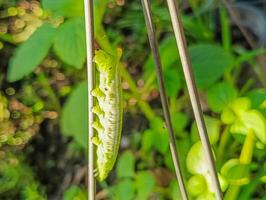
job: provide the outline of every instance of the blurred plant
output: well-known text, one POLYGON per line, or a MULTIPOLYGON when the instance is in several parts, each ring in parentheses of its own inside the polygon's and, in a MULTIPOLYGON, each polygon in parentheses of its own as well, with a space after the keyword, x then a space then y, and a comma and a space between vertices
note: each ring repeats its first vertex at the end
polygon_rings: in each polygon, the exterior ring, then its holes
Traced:
POLYGON ((7 101, 6 97, 0 94, 0 149, 6 148, 6 146, 17 146, 17 147, 25 145, 36 133, 42 120, 40 116, 36 116, 32 113, 32 109, 27 107, 21 103, 15 100, 11 101, 10 106, 7 101))
MULTIPOLYGON (((11 148, 11 143, 16 146, 24 145, 37 131, 38 127, 48 110, 52 110, 50 119, 56 119, 59 113, 61 131, 65 136, 74 138, 68 144, 71 151, 83 150, 83 158, 87 149, 87 90, 84 64, 86 55, 82 0, 42 0, 41 3, 36 1, 23 1, 19 3, 4 1, 4 10, 0 15, 5 15, 0 25, 0 52, 7 50, 7 43, 19 45, 9 63, 7 80, 11 82, 20 81, 18 93, 8 101, 4 94, 0 94, 0 141, 2 145, 0 156, 13 158, 7 150, 11 148), (31 133, 26 137, 22 137, 23 133, 31 133), (60 102, 65 102, 61 110, 60 102), (16 41, 16 35, 21 39, 16 41), (17 41, 24 41, 21 45, 17 41), (28 76, 33 72, 34 76, 28 76)), ((241 199, 245 200, 263 197, 266 168, 265 164, 266 122, 266 91, 263 87, 266 81, 261 68, 256 65, 255 57, 265 54, 265 48, 249 50, 235 38, 226 9, 222 7, 214 7, 216 1, 188 1, 184 8, 182 16, 189 45, 189 51, 204 113, 204 118, 207 125, 209 137, 216 160, 219 177, 226 200, 241 199)), ((95 44, 108 52, 113 51, 118 46, 124 47, 125 54, 121 63, 121 72, 123 80, 125 117, 127 122, 122 141, 122 150, 115 169, 106 182, 99 183, 100 189, 96 197, 100 199, 172 199, 180 199, 178 185, 175 179, 167 135, 163 120, 152 57, 148 51, 147 40, 140 4, 135 2, 100 0, 95 0, 95 44)), ((181 164, 189 193, 192 199, 214 199, 212 184, 199 139, 197 128, 193 120, 174 37, 168 33, 171 29, 168 13, 163 1, 157 0, 152 2, 160 45, 160 51, 165 81, 181 164)), ((3 177, 11 176, 2 187, 9 191, 17 191, 19 172, 25 166, 19 157, 20 164, 16 168, 6 161, 1 162, 3 177)), ((63 199, 86 199, 85 185, 75 183, 63 193, 63 199)), ((31 199, 42 199, 37 183, 30 183, 21 190, 21 197, 31 199)), ((57 119, 52 122, 58 124, 57 119)))
POLYGON ((64 192, 63 196, 63 200, 86 200, 87 198, 86 192, 77 186, 72 186, 64 192))
POLYGON ((28 166, 24 164, 22 159, 14 155, 13 153, 0 151, 1 152, 0 171, 0 177, 1 175, 0 182, 0 194, 2 199, 9 198, 9 199, 21 197, 21 199, 30 200, 32 199, 37 200, 43 200, 45 199, 42 195, 39 190, 37 181, 35 181, 35 177, 33 176, 32 171, 28 166))

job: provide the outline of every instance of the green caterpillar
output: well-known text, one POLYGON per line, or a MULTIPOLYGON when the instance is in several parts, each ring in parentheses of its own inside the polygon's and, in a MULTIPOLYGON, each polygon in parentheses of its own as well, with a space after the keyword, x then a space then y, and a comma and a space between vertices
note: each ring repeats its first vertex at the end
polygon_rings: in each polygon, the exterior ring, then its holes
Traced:
POLYGON ((118 51, 118 56, 113 56, 101 50, 96 51, 95 55, 94 60, 97 66, 97 70, 96 77, 98 78, 96 81, 96 86, 92 93, 92 94, 97 100, 93 109, 96 116, 95 123, 94 121, 93 126, 96 131, 95 137, 93 138, 93 142, 95 145, 96 158, 95 156, 96 166, 95 175, 99 181, 103 181, 107 177, 109 173, 112 169, 115 163, 118 152, 120 142, 122 125, 122 96, 121 79, 119 67, 119 60, 121 56, 121 48, 118 51))

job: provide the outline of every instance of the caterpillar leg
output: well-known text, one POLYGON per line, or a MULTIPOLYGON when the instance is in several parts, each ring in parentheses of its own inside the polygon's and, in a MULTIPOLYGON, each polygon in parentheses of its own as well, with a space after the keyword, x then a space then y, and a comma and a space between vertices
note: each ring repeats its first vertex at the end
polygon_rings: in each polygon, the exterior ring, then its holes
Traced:
POLYGON ((99 173, 97 169, 95 169, 93 170, 94 176, 94 177, 98 177, 99 173))
POLYGON ((102 99, 106 97, 104 96, 106 96, 100 88, 97 88, 93 89, 91 93, 92 95, 93 96, 97 98, 98 99, 102 99))
POLYGON ((97 136, 93 136, 95 137, 92 137, 92 143, 97 146, 98 146, 102 143, 97 136))
POLYGON ((96 130, 97 130, 98 134, 100 132, 104 132, 104 128, 99 121, 96 121, 92 123, 92 127, 96 130))
POLYGON ((104 113, 105 114, 103 110, 101 109, 99 105, 97 105, 93 107, 92 112, 99 116, 104 117, 104 113))

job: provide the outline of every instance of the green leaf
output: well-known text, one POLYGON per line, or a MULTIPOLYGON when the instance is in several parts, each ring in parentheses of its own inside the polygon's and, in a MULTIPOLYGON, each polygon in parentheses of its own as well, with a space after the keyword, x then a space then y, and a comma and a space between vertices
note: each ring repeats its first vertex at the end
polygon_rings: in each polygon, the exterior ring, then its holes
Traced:
MULTIPOLYGON (((174 37, 166 37, 162 42, 159 48, 160 55, 163 69, 167 69, 176 64, 179 63, 179 56, 174 37)), ((148 77, 154 69, 154 63, 153 58, 151 53, 144 65, 145 71, 145 77, 148 77)))
POLYGON ((266 144, 266 124, 265 119, 261 113, 256 110, 249 110, 247 111, 243 111, 239 113, 238 118, 231 127, 230 130, 233 133, 238 133, 246 135, 251 128, 254 132, 256 136, 262 143, 266 144))
POLYGON ((153 144, 153 137, 154 135, 152 130, 148 129, 143 133, 142 142, 142 150, 147 152, 148 151, 152 148, 153 144))
POLYGON ((233 110, 235 114, 238 114, 244 111, 246 111, 250 109, 251 107, 251 102, 249 98, 243 97, 239 97, 241 98, 238 98, 230 104, 231 109, 233 110))
POLYGON ((158 118, 154 118, 151 122, 151 126, 153 133, 153 140, 152 138, 153 143, 153 147, 162 154, 164 154, 166 153, 168 149, 168 145, 169 143, 167 131, 161 118, 156 117, 158 118))
POLYGON ((173 181, 170 183, 171 197, 173 198, 170 198, 176 200, 180 200, 182 199, 179 187, 177 181, 173 180, 175 181, 173 181))
POLYGON ((58 16, 72 17, 77 16, 82 16, 84 12, 83 3, 83 1, 81 0, 42 0, 42 4, 44 9, 50 11, 53 15, 58 16))
POLYGON ((187 188, 189 193, 193 196, 197 196, 205 192, 208 188, 207 183, 204 176, 200 175, 195 175, 191 177, 188 181, 187 188))
POLYGON ((117 177, 119 178, 130 177, 134 177, 135 172, 134 171, 135 164, 134 161, 135 161, 133 153, 130 151, 125 151, 120 157, 117 163, 117 167, 116 169, 117 173, 117 177))
POLYGON ((139 171, 136 177, 136 181, 137 197, 136 199, 140 200, 144 200, 148 199, 149 196, 153 190, 153 189, 155 185, 155 180, 152 174, 148 171, 139 171))
POLYGON ((115 189, 114 193, 115 195, 115 199, 118 200, 133 200, 135 195, 135 187, 133 181, 130 179, 124 179, 117 184, 114 189, 115 189))
POLYGON ((240 159, 230 159, 224 164, 221 170, 221 174, 225 177, 230 184, 235 185, 240 185, 247 184, 249 181, 249 166, 245 164, 241 164, 239 160, 240 159))
POLYGON ((223 192, 227 189, 229 185, 228 182, 224 176, 218 173, 218 178, 220 183, 221 189, 223 192))
POLYGON ((94 13, 95 18, 94 21, 95 25, 95 29, 98 29, 98 26, 102 23, 106 8, 107 4, 109 0, 94 0, 94 11, 95 15, 94 13))
POLYGON ((152 149, 150 148, 155 148, 156 150, 162 154, 164 154, 167 152, 168 148, 168 136, 166 130, 151 129, 147 129, 144 133, 143 135, 142 142, 142 148, 144 151, 148 151, 152 149))
POLYGON ((21 196, 23 200, 45 200, 46 198, 42 196, 38 190, 39 190, 38 185, 33 183, 31 184, 30 184, 24 187, 21 192, 21 196))
POLYGON ((50 25, 48 24, 44 24, 39 28, 37 29, 29 39, 16 49, 15 53, 11 59, 9 63, 7 78, 11 82, 17 81, 21 79, 25 76, 30 74, 42 61, 48 53, 53 41, 56 31, 57 30, 50 25))
POLYGON ((262 88, 260 89, 254 90, 248 93, 247 96, 251 101, 251 107, 255 109, 258 109, 266 118, 266 89, 262 88))
POLYGON ((152 128, 145 130, 145 131, 143 135, 142 142, 142 149, 147 152, 153 148, 162 154, 164 154, 167 152, 168 148, 168 137, 166 129, 164 127, 163 122, 160 117, 155 117, 150 123, 150 127, 152 128))
POLYGON ((185 129, 188 124, 188 118, 184 113, 178 112, 174 112, 176 113, 172 113, 171 117, 172 115, 173 127, 174 131, 177 136, 181 136, 185 129))
POLYGON ((199 196, 198 196, 196 200, 216 200, 215 195, 214 193, 207 192, 203 194, 202 194, 199 196))
POLYGON ((215 112, 219 112, 223 110, 226 107, 233 101, 234 101, 237 96, 237 93, 235 89, 229 84, 225 82, 223 82, 218 84, 217 84, 212 87, 208 90, 207 94, 207 98, 208 104, 213 111, 215 112))
POLYGON ((233 65, 233 57, 229 54, 221 47, 217 45, 213 44, 199 44, 192 46, 189 48, 190 56, 192 63, 193 70, 195 77, 197 85, 202 89, 208 88, 209 87, 213 84, 224 74, 225 70, 230 69, 233 65))
MULTIPOLYGON (((187 155, 189 151, 191 146, 191 142, 189 137, 185 137, 187 138, 181 139, 176 140, 176 148, 178 149, 179 153, 179 159, 181 166, 186 166, 186 161, 187 155)), ((172 158, 170 149, 169 148, 167 152, 164 156, 164 161, 167 167, 174 172, 174 167, 172 158)), ((182 169, 185 170, 185 169, 186 168, 182 169)), ((187 172, 186 170, 185 172, 187 172)))
POLYGON ((68 21, 59 27, 58 33, 57 34, 55 38, 54 47, 54 49, 57 55, 67 64, 73 66, 78 69, 82 68, 85 62, 86 56, 86 46, 85 31, 83 18, 79 17, 80 18, 75 18, 68 21))
POLYGON ((77 186, 72 186, 64 192, 63 196, 63 200, 72 200, 76 199, 81 200, 85 200, 87 199, 86 192, 82 190, 82 189, 77 186))
POLYGON ((77 143, 82 147, 87 150, 87 137, 88 131, 87 124, 88 126, 87 101, 87 84, 88 83, 84 82, 77 86, 68 99, 64 106, 60 122, 61 129, 63 133, 64 134, 68 136, 72 136, 77 143))
POLYGON ((188 153, 186 161, 187 168, 190 173, 193 174, 200 174, 205 175, 208 173, 208 169, 209 169, 205 156, 206 158, 202 145, 200 141, 193 145, 188 153))
POLYGON ((165 154, 167 152, 168 146, 168 136, 166 131, 164 132, 154 132, 153 145, 157 151, 158 151, 162 154, 165 154))
POLYGON ((225 124, 231 124, 235 121, 236 117, 236 116, 232 110, 233 109, 227 108, 223 109, 223 110, 221 114, 221 121, 225 124))
MULTIPOLYGON (((213 145, 217 143, 219 139, 220 131, 221 127, 221 123, 218 119, 205 115, 204 118, 206 125, 209 138, 211 145, 213 145)), ((198 130, 196 126, 195 121, 192 126, 192 131, 191 129, 192 137, 193 141, 198 141, 199 139, 199 135, 198 130)))
MULTIPOLYGON (((159 48, 162 65, 163 69, 164 77, 166 88, 167 95, 171 97, 175 97, 177 95, 181 88, 183 83, 182 77, 182 73, 179 72, 180 63, 179 56, 176 45, 174 37, 166 37, 162 42, 159 48)), ((156 83, 155 80, 155 72, 154 70, 155 68, 152 54, 150 54, 144 65, 145 71, 144 78, 145 80, 149 79, 152 74, 154 75, 154 84, 156 83)))
POLYGON ((164 73, 165 87, 167 94, 170 97, 176 97, 182 86, 182 82, 180 74, 179 74, 177 69, 173 68, 168 68, 170 69, 166 69, 164 73))

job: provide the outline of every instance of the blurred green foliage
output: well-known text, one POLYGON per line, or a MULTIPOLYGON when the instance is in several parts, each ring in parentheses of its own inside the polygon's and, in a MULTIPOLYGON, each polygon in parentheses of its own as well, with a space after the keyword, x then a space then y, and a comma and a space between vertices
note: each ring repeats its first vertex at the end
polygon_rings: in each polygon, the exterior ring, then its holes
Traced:
MULTIPOLYGON (((0 199, 47 199, 55 197, 68 200, 87 199, 85 179, 86 175, 64 174, 60 186, 53 185, 60 194, 49 194, 49 183, 41 182, 42 178, 35 175, 35 170, 29 167, 30 163, 26 153, 22 148, 26 145, 33 149, 37 149, 36 144, 27 144, 31 138, 37 138, 40 133, 39 127, 46 123, 50 129, 55 124, 60 127, 60 133, 65 140, 72 138, 70 142, 64 144, 68 150, 63 159, 73 159, 76 155, 83 160, 87 160, 87 94, 85 62, 86 58, 85 32, 82 0, 1 1, 0 18, 4 20, 0 24, 0 55, 9 62, 1 62, 0 65, 6 67, 1 71, 0 80, 1 91, 0 98, 0 183, 0 199)), ((199 90, 209 137, 215 157, 221 185, 226 200, 264 198, 266 169, 265 161, 266 127, 266 105, 265 72, 257 63, 257 56, 266 53, 264 48, 252 50, 247 49, 242 38, 240 43, 234 27, 229 24, 230 18, 225 8, 214 0, 191 1, 182 9, 182 18, 189 46, 189 51, 197 86, 199 90)), ((131 200, 160 199, 181 199, 173 168, 167 132, 162 115, 153 60, 149 50, 140 1, 122 1, 94 0, 95 24, 95 46, 107 52, 113 52, 118 46, 123 48, 123 58, 121 65, 125 117, 121 149, 116 166, 107 181, 98 184, 97 199, 131 200)), ((207 164, 192 113, 184 80, 180 61, 171 28, 168 11, 163 0, 152 1, 152 9, 160 46, 160 51, 170 108, 182 169, 191 199, 204 200, 215 199, 207 164)), ((44 168, 55 162, 52 158, 44 162, 44 168)), ((69 171, 83 171, 72 166, 69 171)), ((53 147, 59 152, 60 146, 53 147)), ((58 132, 58 128, 51 131, 58 132)))

